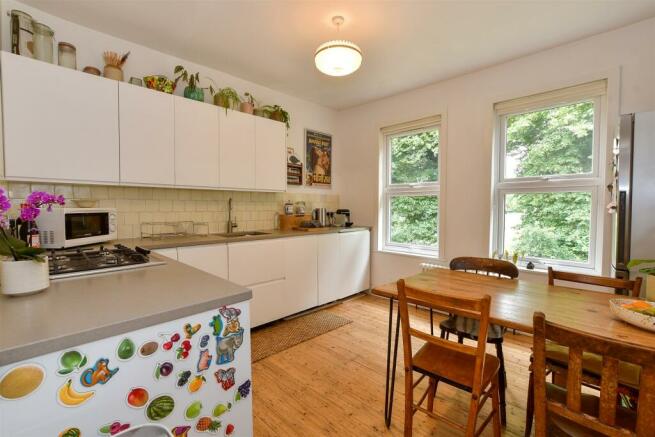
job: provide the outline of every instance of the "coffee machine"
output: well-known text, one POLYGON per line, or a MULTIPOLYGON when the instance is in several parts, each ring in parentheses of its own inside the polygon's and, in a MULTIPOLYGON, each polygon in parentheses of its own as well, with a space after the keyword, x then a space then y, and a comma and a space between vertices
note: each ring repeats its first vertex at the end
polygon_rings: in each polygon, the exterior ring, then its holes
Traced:
POLYGON ((346 227, 350 227, 353 223, 351 219, 351 213, 349 209, 337 209, 335 214, 335 218, 334 222, 335 226, 346 227))

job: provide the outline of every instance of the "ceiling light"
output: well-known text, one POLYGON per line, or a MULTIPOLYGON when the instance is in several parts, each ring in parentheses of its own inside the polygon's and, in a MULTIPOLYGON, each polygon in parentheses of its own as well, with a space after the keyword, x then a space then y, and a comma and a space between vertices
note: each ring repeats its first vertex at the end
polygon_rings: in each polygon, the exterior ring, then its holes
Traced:
MULTIPOLYGON (((360 67, 362 60, 362 53, 360 48, 355 44, 349 41, 343 40, 332 40, 322 44, 316 49, 315 56, 315 64, 318 70, 327 75, 334 76, 346 76, 356 71, 360 67)), ((339 28, 344 21, 343 16, 336 16, 332 18, 333 24, 339 28)))

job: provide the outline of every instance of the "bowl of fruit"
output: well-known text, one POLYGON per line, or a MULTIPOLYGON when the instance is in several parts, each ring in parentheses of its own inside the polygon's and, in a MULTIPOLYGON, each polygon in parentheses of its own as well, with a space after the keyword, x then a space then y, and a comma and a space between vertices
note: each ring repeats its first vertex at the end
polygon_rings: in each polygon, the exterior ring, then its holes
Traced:
POLYGON ((610 309, 613 314, 620 319, 630 324, 650 331, 655 332, 655 302, 651 302, 643 300, 631 299, 610 299, 610 309))
POLYGON ((159 91, 171 94, 175 91, 176 86, 176 82, 167 78, 166 76, 158 75, 152 75, 143 77, 144 82, 147 88, 153 89, 159 91))

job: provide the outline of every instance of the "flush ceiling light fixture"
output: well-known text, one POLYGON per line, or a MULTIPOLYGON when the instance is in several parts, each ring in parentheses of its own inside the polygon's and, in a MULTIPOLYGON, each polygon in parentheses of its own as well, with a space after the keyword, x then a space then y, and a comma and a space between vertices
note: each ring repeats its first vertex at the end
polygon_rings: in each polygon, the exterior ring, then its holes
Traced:
MULTIPOLYGON (((315 56, 315 64, 318 70, 327 75, 334 76, 346 76, 356 71, 360 67, 362 60, 362 53, 360 48, 355 44, 349 41, 343 40, 332 40, 322 44, 316 49, 315 56)), ((343 16, 333 16, 332 23, 336 26, 338 31, 344 20, 343 16)))

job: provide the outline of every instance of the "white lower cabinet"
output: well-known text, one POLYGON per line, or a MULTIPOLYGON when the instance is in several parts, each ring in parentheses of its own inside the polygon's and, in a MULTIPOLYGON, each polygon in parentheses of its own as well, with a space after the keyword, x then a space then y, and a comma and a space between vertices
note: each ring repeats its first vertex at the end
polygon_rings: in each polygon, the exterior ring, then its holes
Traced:
POLYGON ((228 279, 228 247, 224 244, 215 244, 213 245, 207 245, 180 247, 177 249, 178 261, 189 265, 198 269, 222 278, 228 279))
MULTIPOLYGON (((346 297, 369 288, 370 234, 368 230, 320 235, 312 235, 235 243, 182 247, 177 248, 176 256, 179 261, 238 284, 252 289, 253 297, 251 302, 252 326, 258 326, 330 302, 346 297)), ((154 252, 173 258, 173 249, 154 250, 154 252)))

